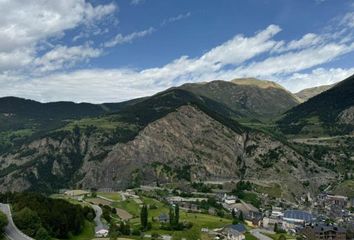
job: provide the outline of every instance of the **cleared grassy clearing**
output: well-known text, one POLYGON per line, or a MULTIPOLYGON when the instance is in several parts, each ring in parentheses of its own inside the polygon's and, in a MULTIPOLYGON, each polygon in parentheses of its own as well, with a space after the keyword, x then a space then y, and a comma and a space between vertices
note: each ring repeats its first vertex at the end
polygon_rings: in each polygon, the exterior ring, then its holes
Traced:
POLYGON ((97 195, 100 196, 110 199, 113 201, 121 201, 122 199, 120 193, 116 192, 98 192, 97 195))

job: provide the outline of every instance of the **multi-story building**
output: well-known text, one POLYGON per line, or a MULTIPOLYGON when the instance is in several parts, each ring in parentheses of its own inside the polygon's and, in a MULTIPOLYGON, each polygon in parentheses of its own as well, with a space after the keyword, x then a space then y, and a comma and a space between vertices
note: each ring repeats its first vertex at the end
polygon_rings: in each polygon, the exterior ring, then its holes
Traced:
POLYGON ((312 240, 345 240, 346 238, 346 230, 343 228, 337 226, 329 225, 317 225, 313 226, 306 226, 302 231, 303 234, 307 239, 312 240))

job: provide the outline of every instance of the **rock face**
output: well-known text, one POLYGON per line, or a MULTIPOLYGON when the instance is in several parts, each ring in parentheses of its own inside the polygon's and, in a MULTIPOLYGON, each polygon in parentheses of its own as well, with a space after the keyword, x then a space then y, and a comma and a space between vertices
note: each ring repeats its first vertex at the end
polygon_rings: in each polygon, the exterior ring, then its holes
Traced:
POLYGON ((350 107, 341 112, 338 117, 338 123, 343 124, 354 125, 354 106, 350 107))
MULTIPOLYGON (((261 121, 277 114, 297 104, 296 98, 276 84, 264 81, 256 84, 255 80, 246 79, 232 82, 216 81, 205 84, 188 84, 178 88, 169 90, 124 106, 117 112, 102 116, 61 122, 62 127, 45 131, 43 135, 32 136, 25 142, 18 142, 8 149, 0 148, 0 189, 0 191, 28 190, 47 191, 70 187, 89 188, 111 188, 118 189, 145 184, 155 183, 186 182, 202 180, 244 180, 280 186, 284 197, 291 200, 319 190, 319 186, 326 184, 336 176, 332 171, 318 166, 314 159, 309 157, 284 140, 273 137, 270 133, 248 128, 235 120, 256 119, 255 127, 265 125, 261 121)), ((331 93, 324 104, 315 98, 307 102, 310 106, 300 107, 300 117, 307 115, 309 109, 310 113, 325 109, 334 97, 341 96, 346 101, 332 107, 341 111, 341 121, 350 122, 353 118, 352 99, 344 96, 352 95, 352 88, 343 87, 344 91, 331 93)), ((17 134, 7 136, 7 139, 15 139, 17 134)), ((352 79, 344 83, 352 84, 352 79)))
POLYGON ((333 174, 319 167, 314 163, 306 159, 282 143, 262 133, 248 130, 237 132, 225 126, 194 106, 186 105, 149 124, 132 140, 126 143, 107 144, 107 136, 102 135, 99 131, 64 132, 37 140, 22 148, 19 153, 6 155, 1 158, 2 169, 8 169, 9 173, 1 179, 0 190, 22 190, 30 188, 43 189, 63 188, 70 186, 78 186, 86 188, 121 188, 141 183, 227 179, 246 179, 267 182, 275 182, 282 186, 284 191, 283 196, 291 199, 295 195, 304 194, 308 191, 316 191, 320 185, 330 180, 333 174), (310 185, 305 187, 302 182, 309 181, 310 185), (16 166, 15 171, 10 171, 12 166, 16 166))

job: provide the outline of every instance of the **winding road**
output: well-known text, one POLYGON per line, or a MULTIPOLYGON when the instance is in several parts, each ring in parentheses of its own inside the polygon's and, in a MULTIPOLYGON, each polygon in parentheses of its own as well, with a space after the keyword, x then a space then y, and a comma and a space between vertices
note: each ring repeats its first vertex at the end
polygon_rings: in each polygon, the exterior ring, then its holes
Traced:
POLYGON ((15 225, 13 221, 11 212, 10 207, 8 204, 0 204, 0 211, 1 211, 7 216, 9 223, 5 228, 5 236, 10 240, 35 240, 27 236, 18 229, 15 225))
POLYGON ((103 223, 101 219, 102 213, 102 208, 97 205, 91 205, 95 212, 96 216, 94 220, 95 222, 95 232, 97 232, 104 229, 108 230, 108 227, 104 224, 103 223))

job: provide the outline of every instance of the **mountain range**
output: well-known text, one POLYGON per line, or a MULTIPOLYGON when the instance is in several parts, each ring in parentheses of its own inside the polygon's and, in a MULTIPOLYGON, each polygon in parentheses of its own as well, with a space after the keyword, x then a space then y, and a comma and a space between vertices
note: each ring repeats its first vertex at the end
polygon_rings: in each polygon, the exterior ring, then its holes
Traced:
POLYGON ((280 189, 282 197, 294 201, 305 195, 315 193, 340 177, 353 171, 354 77, 351 77, 302 103, 301 95, 296 96, 274 82, 259 80, 251 78, 188 84, 168 89, 152 96, 121 103, 90 104, 86 103, 79 104, 68 102, 42 103, 18 98, 10 97, 0 99, 0 191, 38 190, 51 192, 63 188, 110 188, 117 189, 136 186, 142 184, 186 183, 208 180, 249 180, 260 186, 280 189), (335 143, 333 137, 343 136, 335 143), (313 136, 319 137, 314 145, 313 136), (335 146, 340 140, 341 148, 335 146))

